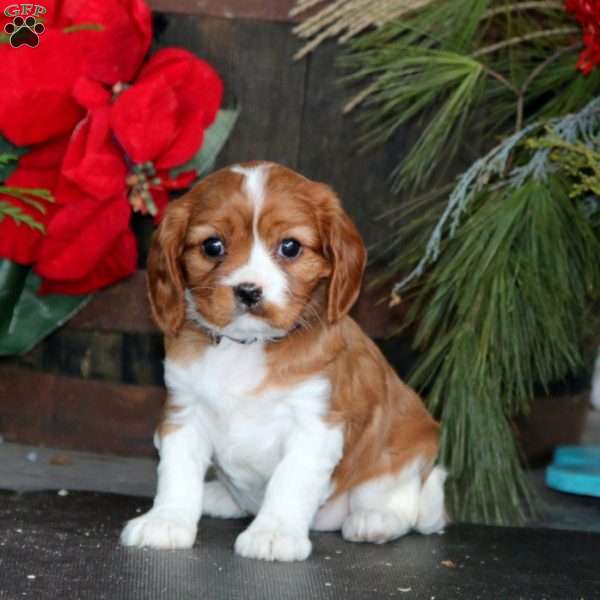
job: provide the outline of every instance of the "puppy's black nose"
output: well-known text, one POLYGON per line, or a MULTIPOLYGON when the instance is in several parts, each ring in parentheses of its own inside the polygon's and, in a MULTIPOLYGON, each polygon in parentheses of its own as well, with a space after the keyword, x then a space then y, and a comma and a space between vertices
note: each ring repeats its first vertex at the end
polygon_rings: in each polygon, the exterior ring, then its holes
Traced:
POLYGON ((243 305, 249 308, 258 304, 262 299, 262 289, 254 284, 248 283, 242 283, 235 287, 234 290, 235 295, 243 305))

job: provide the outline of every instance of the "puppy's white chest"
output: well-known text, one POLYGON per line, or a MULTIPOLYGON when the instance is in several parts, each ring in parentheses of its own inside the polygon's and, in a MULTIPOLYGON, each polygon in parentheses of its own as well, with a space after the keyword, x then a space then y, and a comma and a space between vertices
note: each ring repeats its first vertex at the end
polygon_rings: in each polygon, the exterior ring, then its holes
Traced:
POLYGON ((258 387, 266 376, 265 355, 263 343, 258 342, 251 344, 241 344, 224 338, 218 345, 208 347, 199 359, 183 367, 178 368, 178 374, 175 381, 166 373, 167 386, 171 387, 174 383, 181 392, 193 393, 194 397, 213 406, 214 410, 221 412, 227 410, 228 405, 237 398, 248 395, 258 387))
POLYGON ((219 345, 208 349, 197 362, 182 368, 167 361, 165 372, 166 383, 178 404, 186 404, 185 418, 194 420, 200 434, 209 437, 213 451, 213 462, 221 479, 242 507, 255 513, 262 503, 265 487, 283 455, 287 441, 293 436, 322 428, 329 403, 330 384, 324 377, 315 376, 293 386, 263 391, 259 389, 267 374, 263 344, 242 345, 225 339, 219 345))

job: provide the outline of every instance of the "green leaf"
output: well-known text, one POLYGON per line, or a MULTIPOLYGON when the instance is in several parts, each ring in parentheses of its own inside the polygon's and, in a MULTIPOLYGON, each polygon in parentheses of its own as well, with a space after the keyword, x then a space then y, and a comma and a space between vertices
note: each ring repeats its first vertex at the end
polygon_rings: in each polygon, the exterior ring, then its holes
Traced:
POLYGON ((42 280, 28 267, 18 265, 8 260, 0 260, 0 356, 24 354, 40 341, 71 318, 75 314, 91 299, 91 295, 71 296, 53 294, 42 296, 36 294, 42 280))
POLYGON ((208 130, 206 130, 203 144, 198 153, 187 163, 172 170, 174 175, 191 170, 196 170, 199 178, 206 176, 214 167, 217 157, 231 133, 234 127, 240 112, 240 107, 236 104, 233 108, 219 110, 215 121, 208 130))
POLYGON ((23 289, 29 269, 29 267, 20 265, 8 260, 0 260, 0 332, 4 332, 8 327, 11 319, 14 306, 18 299, 23 289))
POLYGON ((0 136, 0 157, 3 157, 0 160, 0 181, 5 181, 10 176, 17 166, 19 157, 26 153, 28 149, 15 146, 8 141, 4 137, 0 136))

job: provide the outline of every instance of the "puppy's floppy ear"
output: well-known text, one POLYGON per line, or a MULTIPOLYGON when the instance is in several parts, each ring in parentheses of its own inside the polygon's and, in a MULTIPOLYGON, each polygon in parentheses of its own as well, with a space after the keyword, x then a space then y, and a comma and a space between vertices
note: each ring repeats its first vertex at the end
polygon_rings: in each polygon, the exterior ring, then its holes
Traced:
POLYGON ((182 252, 190 213, 190 201, 185 196, 170 203, 160 224, 153 236, 148 258, 147 273, 148 293, 153 316, 157 324, 165 334, 175 336, 183 325, 185 314, 184 289, 183 276, 180 263, 180 256, 182 252))
POLYGON ((332 268, 328 294, 328 321, 333 324, 348 313, 359 295, 363 274, 367 259, 367 253, 360 234, 352 221, 342 207, 338 198, 330 188, 322 184, 316 184, 319 210, 318 215, 325 256, 330 260, 332 268))

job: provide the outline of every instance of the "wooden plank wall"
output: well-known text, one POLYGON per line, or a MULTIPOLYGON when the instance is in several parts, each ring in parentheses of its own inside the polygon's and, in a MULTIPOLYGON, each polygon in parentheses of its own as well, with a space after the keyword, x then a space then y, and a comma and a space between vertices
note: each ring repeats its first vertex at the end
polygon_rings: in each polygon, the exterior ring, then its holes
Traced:
MULTIPOLYGON (((387 147, 360 157, 353 148, 358 133, 352 119, 342 115, 341 108, 350 92, 339 85, 335 61, 339 49, 332 43, 324 46, 306 60, 293 63, 292 56, 299 46, 283 16, 292 2, 252 2, 244 0, 228 0, 221 3, 212 1, 205 5, 247 7, 242 19, 178 14, 159 14, 155 16, 156 47, 177 46, 187 48, 214 65, 224 78, 228 94, 234 94, 243 108, 239 121, 219 160, 219 166, 247 160, 260 159, 275 160, 335 187, 369 245, 390 234, 385 222, 377 219, 383 210, 399 202, 389 193, 386 181, 393 159, 403 151, 402 135, 387 147), (259 8, 276 11, 268 14, 256 12, 259 8)), ((6 439, 64 447, 129 454, 152 454, 151 440, 153 425, 158 418, 162 396, 162 340, 149 318, 143 274, 141 269, 135 276, 98 295, 81 314, 23 358, 0 362, 0 432, 6 439)), ((399 322, 401 316, 376 303, 381 294, 364 294, 354 313, 365 329, 385 347, 396 364, 403 364, 405 348, 382 340, 399 322)), ((140 269, 144 268, 146 252, 152 229, 150 221, 137 218, 133 223, 140 243, 140 269)), ((155 0, 154 6, 186 11, 186 0, 155 0)))

